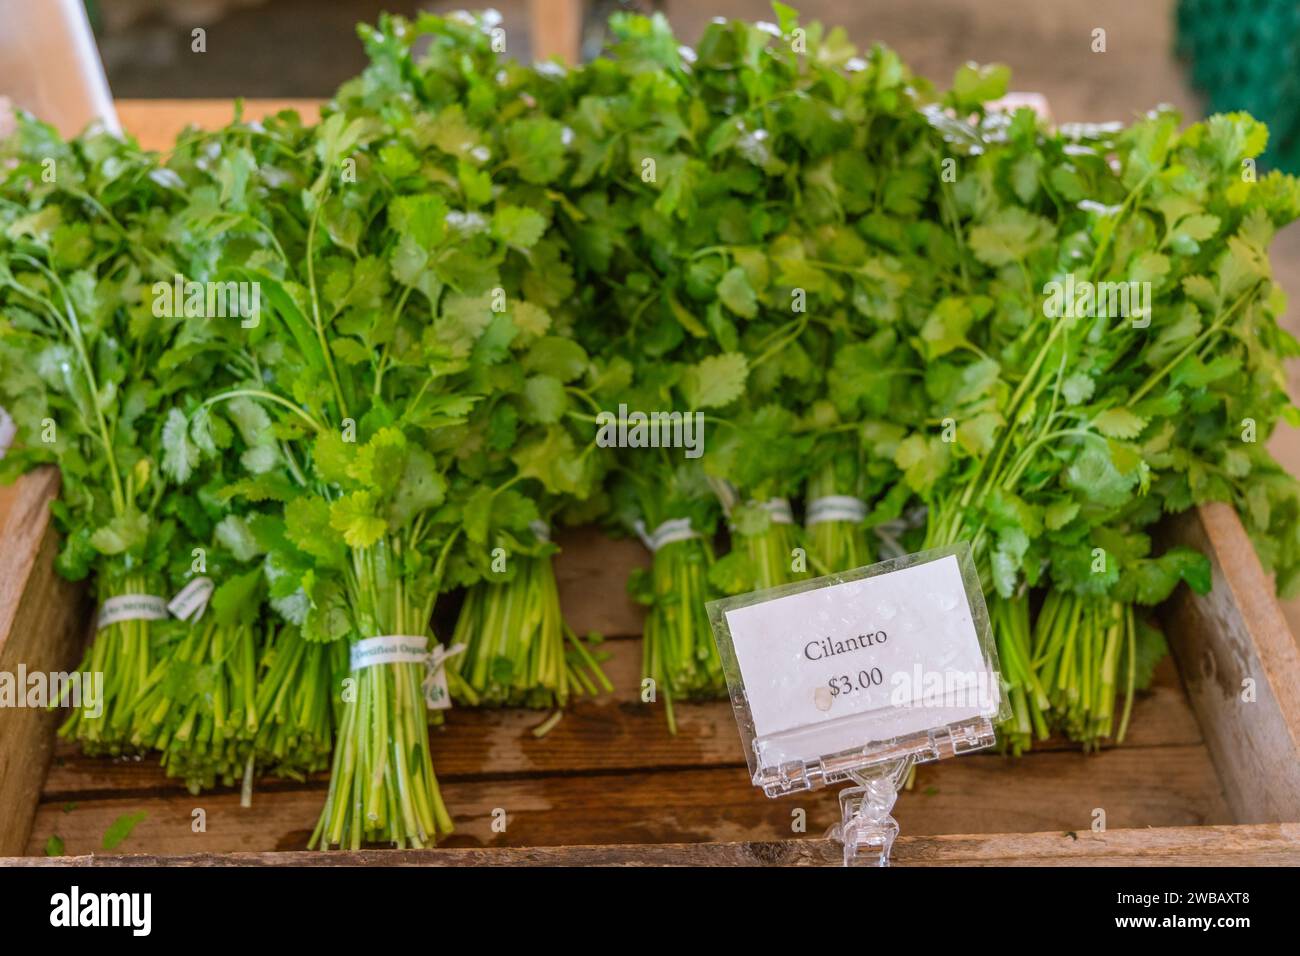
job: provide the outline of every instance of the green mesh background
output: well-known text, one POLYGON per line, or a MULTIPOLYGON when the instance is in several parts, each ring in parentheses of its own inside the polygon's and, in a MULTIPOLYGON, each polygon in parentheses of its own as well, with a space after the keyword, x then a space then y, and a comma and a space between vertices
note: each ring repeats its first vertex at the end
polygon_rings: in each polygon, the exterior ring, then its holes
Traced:
POLYGON ((1206 99, 1206 114, 1244 110, 1268 124, 1270 132, 1269 147, 1261 161, 1264 166, 1300 172, 1300 0, 1179 0, 1176 16, 1176 53, 1189 64, 1192 83, 1206 99))

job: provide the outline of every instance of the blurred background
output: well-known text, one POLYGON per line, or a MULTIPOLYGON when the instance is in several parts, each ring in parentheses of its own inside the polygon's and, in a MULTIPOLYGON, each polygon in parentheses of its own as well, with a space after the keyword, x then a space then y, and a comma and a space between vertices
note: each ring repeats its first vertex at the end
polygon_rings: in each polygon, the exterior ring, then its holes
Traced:
MULTIPOLYGON (((945 86, 958 66, 969 60, 1007 63, 1013 71, 1012 90, 1043 94, 1057 122, 1129 120, 1160 103, 1173 104, 1189 119, 1217 110, 1246 109, 1269 124, 1273 137, 1263 165, 1278 165, 1300 173, 1300 3, 1295 0, 790 0, 805 19, 842 27, 859 48, 881 41, 895 48, 914 70, 945 86)), ((118 99, 323 98, 365 66, 355 23, 374 20, 382 10, 410 15, 424 9, 444 13, 475 4, 429 0, 87 0, 86 5, 112 93, 118 99)), ((606 16, 617 9, 664 12, 682 41, 693 44, 711 17, 774 19, 768 0, 501 0, 483 4, 499 10, 509 55, 523 60, 556 55, 568 60, 592 56, 599 50, 606 16)), ((1286 323, 1300 335, 1300 229, 1296 223, 1274 246, 1274 268, 1281 283, 1293 296, 1286 323)), ((1293 473, 1300 474, 1300 432, 1283 427, 1271 442, 1274 452, 1293 473)), ((32 10, 61 0, 0 0, 0 8, 32 10)), ((1293 630, 1300 635, 1300 600, 1285 605, 1293 630)), ((1292 395, 1300 398, 1300 365, 1292 369, 1292 395)), ((0 55, 5 51, 7 23, 0 25, 0 55)), ((11 49, 22 40, 8 32, 11 49)))
MULTIPOLYGON (((797 0, 791 3, 805 18, 843 27, 859 47, 881 40, 895 48, 916 71, 942 83, 966 60, 999 61, 1012 66, 1015 88, 1045 93, 1058 117, 1074 120, 1125 118, 1163 101, 1195 113, 1199 102, 1174 54, 1176 4, 1169 0, 797 0), (1093 29, 1106 30, 1106 52, 1092 53, 1093 29)), ((476 4, 407 0, 90 0, 89 6, 112 89, 116 97, 321 97, 361 69, 365 62, 353 28, 360 19, 373 21, 380 11, 410 14, 422 9, 445 12, 476 4), (206 53, 191 53, 191 31, 198 26, 206 31, 206 53)), ((773 18, 768 0, 588 0, 582 3, 589 49, 607 13, 618 8, 663 11, 682 40, 693 44, 711 17, 773 18)), ((500 11, 510 54, 528 60, 548 38, 544 30, 564 16, 562 0, 501 0, 484 4, 500 11)))

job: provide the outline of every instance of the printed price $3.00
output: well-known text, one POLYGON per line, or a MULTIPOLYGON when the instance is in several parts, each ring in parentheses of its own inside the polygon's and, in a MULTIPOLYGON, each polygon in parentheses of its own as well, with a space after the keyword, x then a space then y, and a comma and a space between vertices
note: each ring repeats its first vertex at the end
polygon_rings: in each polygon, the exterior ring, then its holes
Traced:
POLYGON ((828 684, 833 697, 850 694, 860 690, 867 690, 883 683, 883 675, 879 667, 874 667, 867 670, 861 670, 855 675, 841 675, 830 678, 828 684))

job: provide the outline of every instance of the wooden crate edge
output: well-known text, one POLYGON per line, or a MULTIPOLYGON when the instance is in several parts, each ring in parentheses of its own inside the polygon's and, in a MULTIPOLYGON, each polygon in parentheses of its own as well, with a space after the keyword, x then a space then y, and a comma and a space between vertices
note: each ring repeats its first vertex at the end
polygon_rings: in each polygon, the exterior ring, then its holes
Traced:
MULTIPOLYGON (((920 836, 901 836, 896 843, 892 862, 902 866, 1259 866, 1300 865, 1300 824, 1237 825, 1132 829, 1103 832, 920 836)), ((840 864, 840 846, 830 840, 806 840, 736 843, 641 844, 511 848, 407 850, 370 850, 326 853, 309 851, 158 856, 85 856, 46 858, 20 857, 0 858, 0 866, 130 866, 426 866, 449 867, 486 866, 832 866, 840 864)))
MULTIPOLYGON (((50 466, 21 477, 6 495, 7 509, 0 516, 0 654, 0 670, 12 676, 22 695, 27 693, 21 674, 68 672, 76 666, 86 614, 81 589, 56 575, 53 562, 59 547, 58 536, 52 524, 49 505, 59 491, 59 472, 50 466)), ((0 710, 0 808, 0 853, 21 853, 26 847, 53 751, 54 734, 60 714, 27 705, 0 710)))
POLYGON ((1202 597, 1184 586, 1161 608, 1165 632, 1222 784, 1235 823, 1300 822, 1300 651, 1277 601, 1270 576, 1266 575, 1237 513, 1225 503, 1205 505, 1165 522, 1160 531, 1164 545, 1183 544, 1200 550, 1212 559, 1212 590, 1202 597))

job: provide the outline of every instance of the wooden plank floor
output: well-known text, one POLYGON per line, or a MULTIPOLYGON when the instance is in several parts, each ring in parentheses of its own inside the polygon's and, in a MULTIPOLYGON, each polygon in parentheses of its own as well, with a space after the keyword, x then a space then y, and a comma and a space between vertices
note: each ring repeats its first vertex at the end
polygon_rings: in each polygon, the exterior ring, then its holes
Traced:
MULTIPOLYGON (((834 789, 769 801, 751 787, 743 766, 601 773, 560 773, 486 779, 443 780, 442 789, 458 828, 444 845, 459 847, 776 840, 800 837, 793 824, 796 810, 807 814, 803 835, 818 837, 840 817, 834 789), (506 832, 493 832, 493 822, 505 811, 506 832)), ((895 812, 905 833, 922 835, 1090 830, 1095 808, 1106 810, 1106 827, 1187 826, 1229 822, 1205 748, 1199 745, 1117 749, 1090 756, 1062 751, 1029 756, 1014 764, 999 756, 971 756, 920 769, 914 790, 902 795, 895 812)), ((251 809, 240 808, 237 792, 217 791, 196 797, 170 788, 110 792, 49 794, 40 806, 27 853, 40 854, 49 836, 58 834, 70 854, 102 852, 102 835, 118 816, 143 812, 147 815, 117 852, 160 854, 304 849, 322 803, 323 784, 299 786, 269 785, 255 793, 251 809), (196 808, 206 813, 206 832, 194 833, 191 826, 196 808)))
MULTIPOLYGON (((640 641, 623 637, 605 641, 614 695, 580 702, 541 740, 531 733, 545 715, 521 710, 452 710, 445 725, 432 731, 435 766, 458 830, 444 845, 465 848, 762 840, 820 837, 839 818, 835 790, 769 800, 750 786, 731 709, 725 702, 679 706, 677 738, 667 734, 660 705, 640 702, 640 641), (507 814, 504 834, 491 828, 497 809, 507 814), (794 830, 797 809, 805 813, 804 830, 794 830)), ((1019 759, 986 752, 919 768, 913 788, 901 796, 895 813, 905 833, 919 835, 1088 831, 1096 808, 1105 810, 1107 828, 1204 825, 1230 822, 1213 767, 1172 663, 1163 663, 1154 686, 1136 704, 1130 739, 1122 746, 1087 756, 1058 739, 1019 759)), ((27 853, 40 854, 51 834, 60 836, 68 854, 103 852, 102 835, 117 817, 142 811, 147 815, 117 852, 154 854, 304 849, 323 799, 326 775, 301 783, 267 778, 257 783, 251 809, 240 808, 237 793, 227 788, 192 797, 179 782, 165 777, 152 759, 93 760, 61 741, 47 779, 27 853), (192 832, 193 810, 206 811, 206 832, 192 832)), ((606 542, 587 528, 558 537, 565 550, 557 563, 566 613, 578 628, 630 633, 640 627, 639 610, 622 599, 627 570, 645 557, 638 544, 606 542)))

